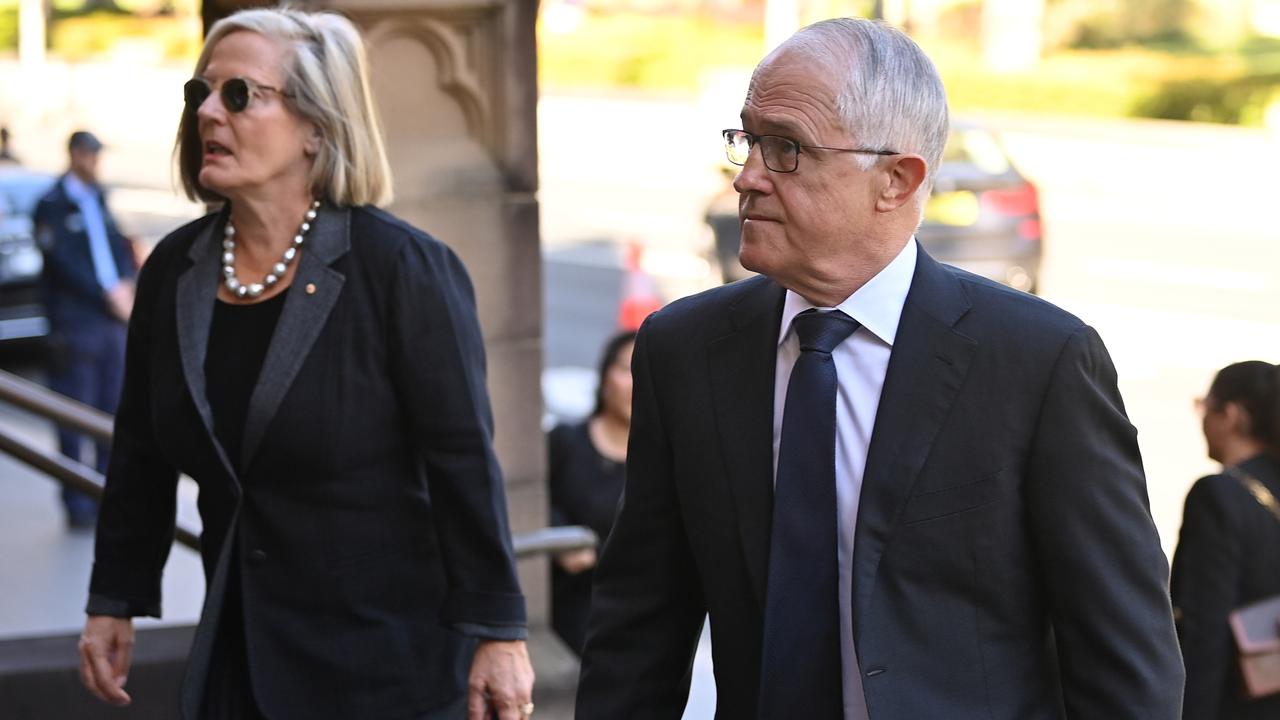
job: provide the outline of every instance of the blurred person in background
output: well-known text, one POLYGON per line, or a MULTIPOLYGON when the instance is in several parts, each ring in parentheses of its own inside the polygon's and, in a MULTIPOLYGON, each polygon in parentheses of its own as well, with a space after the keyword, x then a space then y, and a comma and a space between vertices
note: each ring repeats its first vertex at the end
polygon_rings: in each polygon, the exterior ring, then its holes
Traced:
POLYGON ((709 613, 718 718, 860 720, 1087 718, 1091 720, 1176 720, 1184 681, 1168 593, 1168 566, 1150 512, 1135 429, 1126 417, 1113 364, 1097 332, 1077 318, 1042 300, 936 262, 913 239, 948 135, 947 99, 935 66, 909 36, 880 22, 838 18, 804 27, 756 66, 741 114, 743 127, 721 133, 728 160, 740 166, 741 264, 762 275, 679 300, 650 316, 638 333, 633 357, 634 402, 623 499, 597 567, 576 712, 578 720, 679 719, 688 695, 693 656, 709 613))
POLYGON ((1209 457, 1223 466, 1223 472, 1198 479, 1188 494, 1172 570, 1171 589, 1187 675, 1183 719, 1188 720, 1274 720, 1280 717, 1280 695, 1251 700, 1245 696, 1237 660, 1239 653, 1228 622, 1229 613, 1242 606, 1280 594, 1280 519, 1254 497, 1246 478, 1256 479, 1274 498, 1280 498, 1280 429, 1275 420, 1280 411, 1280 369, 1268 362, 1250 361, 1228 365, 1217 373, 1206 396, 1198 402, 1209 457))
POLYGON ((207 596, 188 662, 180 706, 184 718, 367 718, 517 720, 531 714, 532 673, 525 645, 525 604, 517 583, 501 472, 494 453, 484 354, 471 283, 461 262, 446 245, 374 206, 390 200, 391 180, 361 37, 340 14, 254 8, 233 14, 212 26, 186 96, 175 152, 187 194, 221 208, 162 239, 141 273, 128 346, 126 377, 102 506, 80 657, 83 683, 102 700, 125 706, 134 616, 159 616, 161 573, 173 539, 177 477, 183 472, 198 483, 207 596))
POLYGON ((742 267, 738 257, 741 244, 741 221, 738 215, 739 194, 731 182, 737 173, 733 166, 721 167, 721 172, 725 176, 724 185, 709 201, 704 214, 704 221, 712 231, 714 242, 714 251, 721 275, 722 282, 727 283, 747 277, 751 274, 742 267))
POLYGON ((11 163, 18 164, 20 161, 13 152, 11 146, 11 135, 8 127, 0 127, 0 163, 11 163))
MULTIPOLYGON (((133 303, 136 270, 130 242, 119 230, 97 178, 102 144, 92 133, 83 130, 72 133, 68 141, 69 169, 39 201, 32 216, 36 237, 44 256, 41 286, 50 327, 50 388, 112 415, 117 411, 123 377, 126 329, 133 303)), ((110 447, 105 443, 89 443, 81 433, 61 427, 57 431, 61 453, 106 474, 110 447), (85 458, 85 452, 91 444, 93 458, 85 458)), ((71 528, 92 528, 97 515, 97 503, 88 496, 65 488, 61 496, 71 528)))
MULTIPOLYGON (((635 332, 625 332, 612 337, 606 345, 600 363, 595 407, 590 416, 582 422, 557 425, 548 436, 550 513, 552 525, 580 525, 590 528, 602 543, 608 537, 625 480, 625 463, 630 424, 632 384, 630 366, 635 332)), ((593 573, 597 558, 596 547, 557 554, 552 565, 552 626, 561 639, 577 654, 581 654, 585 640, 593 573)))

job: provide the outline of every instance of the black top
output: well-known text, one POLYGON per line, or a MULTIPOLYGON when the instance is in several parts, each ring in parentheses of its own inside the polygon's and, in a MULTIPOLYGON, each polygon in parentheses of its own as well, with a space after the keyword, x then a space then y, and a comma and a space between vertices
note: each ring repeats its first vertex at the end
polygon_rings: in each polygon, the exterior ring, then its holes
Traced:
MULTIPOLYGON (((590 439, 587 421, 578 424, 557 426, 549 435, 549 487, 551 506, 551 521, 553 525, 583 525, 594 531, 602 544, 611 530, 616 508, 625 480, 625 464, 603 457, 590 439)), ((588 570, 572 576, 552 563, 552 623, 555 630, 571 649, 581 653, 585 638, 593 572, 588 570)))
POLYGON ((206 391, 213 417, 215 435, 233 464, 240 466, 243 432, 251 396, 265 358, 287 294, 283 292, 267 300, 252 304, 231 304, 220 300, 216 302, 212 318, 205 365, 206 391))
MULTIPOLYGON (((1237 478, 1225 473, 1200 478, 1187 495, 1178 547, 1173 560, 1171 586, 1173 603, 1178 613, 1178 625, 1187 677, 1183 716, 1184 720, 1273 720, 1280 717, 1280 695, 1251 701, 1243 697, 1236 650, 1227 615, 1236 608, 1280 594, 1280 521, 1262 506, 1237 478)), ((1280 499, 1280 463, 1260 455, 1240 464, 1237 469, 1257 478, 1280 499)))

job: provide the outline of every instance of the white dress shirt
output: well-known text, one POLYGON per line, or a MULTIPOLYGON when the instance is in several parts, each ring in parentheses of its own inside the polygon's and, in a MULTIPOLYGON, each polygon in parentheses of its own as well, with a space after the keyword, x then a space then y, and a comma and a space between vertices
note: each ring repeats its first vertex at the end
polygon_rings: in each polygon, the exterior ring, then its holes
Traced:
POLYGON ((89 241, 89 248, 95 276, 104 291, 110 291, 120 281, 114 257, 111 250, 100 196, 96 190, 72 173, 67 173, 63 181, 63 187, 68 197, 78 206, 89 241))
MULTIPOLYGON (((832 352, 838 380, 836 411, 836 490, 838 521, 839 599, 844 712, 844 720, 866 720, 867 713, 852 631, 852 563, 855 527, 865 464, 890 355, 905 302, 914 274, 917 255, 916 241, 912 237, 892 262, 835 308, 818 308, 822 310, 839 309, 862 325, 832 352)), ((776 483, 778 457, 787 388, 792 370, 800 352, 797 337, 791 330, 792 320, 801 312, 816 307, 799 295, 787 289, 780 326, 776 365, 773 434, 774 479, 776 483)))

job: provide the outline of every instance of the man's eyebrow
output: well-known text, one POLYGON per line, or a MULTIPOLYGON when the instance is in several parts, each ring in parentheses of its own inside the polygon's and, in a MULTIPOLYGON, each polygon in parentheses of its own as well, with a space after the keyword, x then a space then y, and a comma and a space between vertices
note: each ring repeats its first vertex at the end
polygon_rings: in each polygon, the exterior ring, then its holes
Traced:
POLYGON ((748 122, 747 114, 743 113, 741 117, 745 130, 750 123, 758 134, 780 135, 794 140, 804 132, 797 126, 785 120, 765 118, 758 119, 753 123, 748 122))

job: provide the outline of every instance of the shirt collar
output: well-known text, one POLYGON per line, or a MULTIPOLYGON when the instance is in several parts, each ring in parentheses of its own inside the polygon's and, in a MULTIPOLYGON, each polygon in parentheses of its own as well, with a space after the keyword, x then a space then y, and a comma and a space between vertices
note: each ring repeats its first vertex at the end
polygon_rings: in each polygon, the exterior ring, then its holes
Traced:
MULTIPOLYGON (((890 263, 866 283, 834 308, 817 308, 821 310, 840 309, 889 346, 893 345, 904 305, 913 279, 918 250, 913 236, 890 263)), ((786 293, 778 341, 780 346, 790 333, 793 318, 802 312, 817 307, 798 294, 788 289, 786 293)))
POLYGON ((73 173, 68 172, 64 177, 63 184, 65 190, 70 197, 77 202, 94 198, 96 194, 91 186, 86 183, 73 173))

